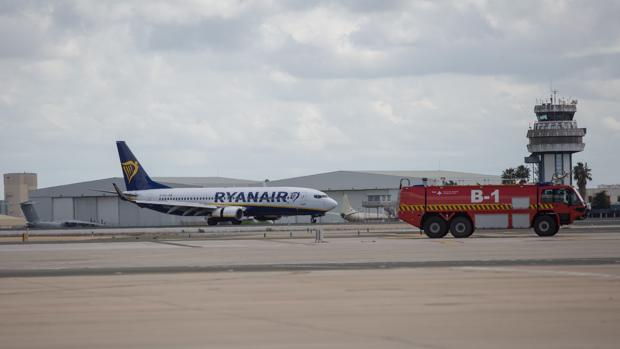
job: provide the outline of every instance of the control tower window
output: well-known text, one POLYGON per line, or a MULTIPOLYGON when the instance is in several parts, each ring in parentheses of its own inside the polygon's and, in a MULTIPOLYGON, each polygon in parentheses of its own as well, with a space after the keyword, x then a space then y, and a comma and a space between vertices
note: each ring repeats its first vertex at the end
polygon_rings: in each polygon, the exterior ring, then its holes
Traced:
POLYGON ((555 154, 555 174, 558 176, 560 176, 564 174, 563 161, 563 154, 559 153, 561 154, 555 154))

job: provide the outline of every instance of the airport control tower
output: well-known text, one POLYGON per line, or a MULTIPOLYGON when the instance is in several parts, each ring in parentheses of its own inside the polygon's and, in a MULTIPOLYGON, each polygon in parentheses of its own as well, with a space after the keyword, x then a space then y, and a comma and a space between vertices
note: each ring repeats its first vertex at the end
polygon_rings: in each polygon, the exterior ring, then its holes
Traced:
POLYGON ((527 133, 529 141, 527 148, 531 155, 525 158, 525 163, 536 164, 534 174, 538 176, 538 182, 554 182, 572 185, 572 154, 583 151, 585 147, 583 139, 586 133, 586 128, 578 128, 577 122, 573 120, 577 107, 577 100, 567 101, 556 97, 557 91, 553 91, 549 101, 541 101, 535 105, 534 110, 536 114, 537 120, 527 133))

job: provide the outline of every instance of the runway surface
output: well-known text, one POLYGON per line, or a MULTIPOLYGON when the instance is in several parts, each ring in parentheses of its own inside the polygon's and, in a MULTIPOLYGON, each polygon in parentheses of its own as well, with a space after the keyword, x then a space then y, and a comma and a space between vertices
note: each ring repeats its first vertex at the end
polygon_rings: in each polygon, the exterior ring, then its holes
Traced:
POLYGON ((94 275, 124 273, 204 272, 225 271, 257 271, 359 269, 447 266, 540 265, 614 264, 620 262, 620 233, 584 232, 563 232, 555 237, 540 238, 528 231, 513 232, 509 235, 504 232, 489 232, 478 234, 485 237, 462 239, 430 239, 418 234, 388 234, 381 236, 365 237, 333 238, 327 233, 324 242, 318 244, 311 238, 232 239, 228 240, 190 239, 100 242, 80 242, 16 244, 0 244, 0 277, 62 275, 94 275))
POLYGON ((315 243, 311 236, 292 238, 284 231, 271 238, 254 237, 162 239, 45 243, 0 243, 0 339, 9 348, 168 348, 172 347, 193 348, 330 348, 335 347, 380 348, 581 348, 585 347, 616 348, 620 336, 620 230, 582 228, 562 231, 555 237, 541 239, 529 231, 485 231, 472 238, 431 240, 414 233, 385 233, 368 236, 326 234, 325 242, 315 243))

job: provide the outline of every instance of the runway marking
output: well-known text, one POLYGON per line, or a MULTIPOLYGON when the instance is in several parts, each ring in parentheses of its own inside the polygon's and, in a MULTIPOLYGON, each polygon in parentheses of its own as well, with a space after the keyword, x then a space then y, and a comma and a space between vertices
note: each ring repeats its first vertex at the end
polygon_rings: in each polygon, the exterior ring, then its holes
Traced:
MULTIPOLYGON (((68 276, 103 275, 130 274, 212 272, 255 272, 333 270, 353 270, 442 267, 459 268, 471 267, 480 269, 471 269, 469 270, 508 271, 533 272, 528 270, 516 268, 506 268, 506 266, 539 266, 544 265, 549 266, 554 265, 558 266, 577 265, 620 265, 620 257, 602 258, 522 260, 458 260, 436 261, 418 261, 398 262, 390 261, 380 262, 308 263, 256 264, 239 265, 235 264, 192 266, 165 266, 129 267, 125 266, 98 268, 69 268, 47 269, 0 269, 0 278, 13 277, 68 276)), ((539 272, 547 275, 550 274, 572 273, 558 271, 539 272)), ((578 273, 579 276, 595 276, 595 273, 578 273)), ((612 276, 604 278, 620 279, 620 276, 612 276)))
POLYGON ((464 241, 447 239, 442 239, 440 240, 430 240, 432 241, 436 241, 441 244, 448 245, 460 244, 464 244, 465 243, 464 241))
POLYGON ((613 279, 620 279, 620 275, 607 274, 603 273, 579 272, 557 270, 539 269, 526 269, 518 268, 496 267, 487 267, 467 266, 462 267, 457 267, 454 269, 467 270, 477 271, 510 272, 533 274, 546 275, 571 276, 596 277, 600 278, 613 279))
POLYGON ((259 240, 257 241, 268 243, 282 244, 295 245, 302 245, 309 246, 316 245, 316 243, 312 242, 307 242, 308 239, 304 239, 304 241, 293 241, 296 240, 302 240, 300 239, 287 239, 289 240, 281 239, 271 239, 267 240, 259 240))
POLYGON ((170 245, 182 247, 195 248, 202 248, 203 246, 190 245, 179 243, 172 242, 168 241, 152 241, 153 243, 170 245))

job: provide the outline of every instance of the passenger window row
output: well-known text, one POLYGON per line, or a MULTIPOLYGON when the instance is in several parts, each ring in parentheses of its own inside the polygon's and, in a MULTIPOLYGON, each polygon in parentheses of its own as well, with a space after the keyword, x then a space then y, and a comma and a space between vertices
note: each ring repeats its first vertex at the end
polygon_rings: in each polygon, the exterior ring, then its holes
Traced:
POLYGON ((192 200, 213 200, 213 197, 160 197, 160 201, 173 201, 192 200))

